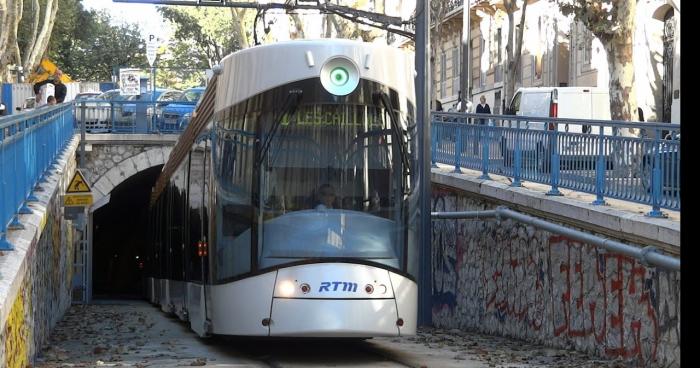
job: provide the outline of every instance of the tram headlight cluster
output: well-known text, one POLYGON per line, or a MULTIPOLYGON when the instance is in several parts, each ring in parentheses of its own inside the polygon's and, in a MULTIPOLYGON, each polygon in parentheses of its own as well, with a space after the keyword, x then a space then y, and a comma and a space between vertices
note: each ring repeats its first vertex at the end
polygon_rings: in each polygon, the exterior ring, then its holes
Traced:
POLYGON ((327 91, 334 95, 341 96, 347 95, 353 92, 357 87, 359 83, 359 69, 353 61, 345 57, 334 57, 325 62, 321 69, 320 79, 323 86, 327 91))

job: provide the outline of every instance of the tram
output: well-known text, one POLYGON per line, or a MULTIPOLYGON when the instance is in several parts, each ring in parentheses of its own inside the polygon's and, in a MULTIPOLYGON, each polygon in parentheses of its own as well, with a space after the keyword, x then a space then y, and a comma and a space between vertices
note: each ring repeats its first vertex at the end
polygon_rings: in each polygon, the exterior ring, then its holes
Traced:
POLYGON ((417 130, 415 125, 414 54, 388 46, 347 40, 328 39, 293 41, 254 47, 231 54, 221 61, 186 131, 181 136, 152 191, 147 264, 147 298, 166 312, 175 314, 201 336, 358 337, 415 335, 417 322, 418 222, 417 130))

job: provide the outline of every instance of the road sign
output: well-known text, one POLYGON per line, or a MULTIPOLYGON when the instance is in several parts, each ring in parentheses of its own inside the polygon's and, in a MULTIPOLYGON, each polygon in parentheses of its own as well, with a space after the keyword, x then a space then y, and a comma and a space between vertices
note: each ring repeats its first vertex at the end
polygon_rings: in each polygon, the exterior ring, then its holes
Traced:
POLYGON ((73 207, 78 206, 82 207, 91 205, 93 202, 93 198, 91 193, 86 193, 84 194, 66 194, 64 197, 64 207, 73 207))
POLYGON ((66 193, 90 193, 91 189, 87 181, 79 170, 76 171, 71 181, 66 190, 66 193))
POLYGON ((148 34, 146 41, 146 48, 147 58, 151 67, 152 67, 156 59, 157 54, 157 50, 159 46, 158 40, 156 34, 148 34))
POLYGON ((140 95, 140 77, 141 71, 138 69, 120 69, 120 94, 123 96, 140 95))
POLYGON ((91 205, 93 203, 93 199, 90 186, 88 182, 79 170, 76 171, 67 188, 66 191, 63 202, 64 207, 82 207, 91 205))

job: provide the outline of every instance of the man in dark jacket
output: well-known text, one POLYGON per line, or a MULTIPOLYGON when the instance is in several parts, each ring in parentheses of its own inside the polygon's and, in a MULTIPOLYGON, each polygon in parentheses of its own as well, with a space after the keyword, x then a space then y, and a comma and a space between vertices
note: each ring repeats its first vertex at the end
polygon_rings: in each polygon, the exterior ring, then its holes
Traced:
MULTIPOLYGON (((486 103, 486 99, 484 95, 483 94, 480 98, 480 103, 476 108, 476 113, 487 114, 491 114, 490 106, 486 103)), ((480 119, 479 121, 482 126, 485 122, 485 119, 480 119)))
POLYGON ((42 86, 51 82, 54 86, 54 95, 58 104, 64 102, 67 92, 67 87, 63 84, 61 80, 62 73, 59 69, 52 78, 34 84, 33 88, 35 95, 39 95, 42 86))

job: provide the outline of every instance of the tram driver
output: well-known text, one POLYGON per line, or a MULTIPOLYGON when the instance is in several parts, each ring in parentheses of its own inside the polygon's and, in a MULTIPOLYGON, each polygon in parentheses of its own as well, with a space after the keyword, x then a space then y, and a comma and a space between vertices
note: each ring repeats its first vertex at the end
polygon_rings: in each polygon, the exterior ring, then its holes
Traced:
POLYGON ((326 183, 322 185, 319 189, 319 204, 315 206, 315 210, 321 210, 330 209, 334 208, 336 197, 335 190, 332 185, 326 183))

